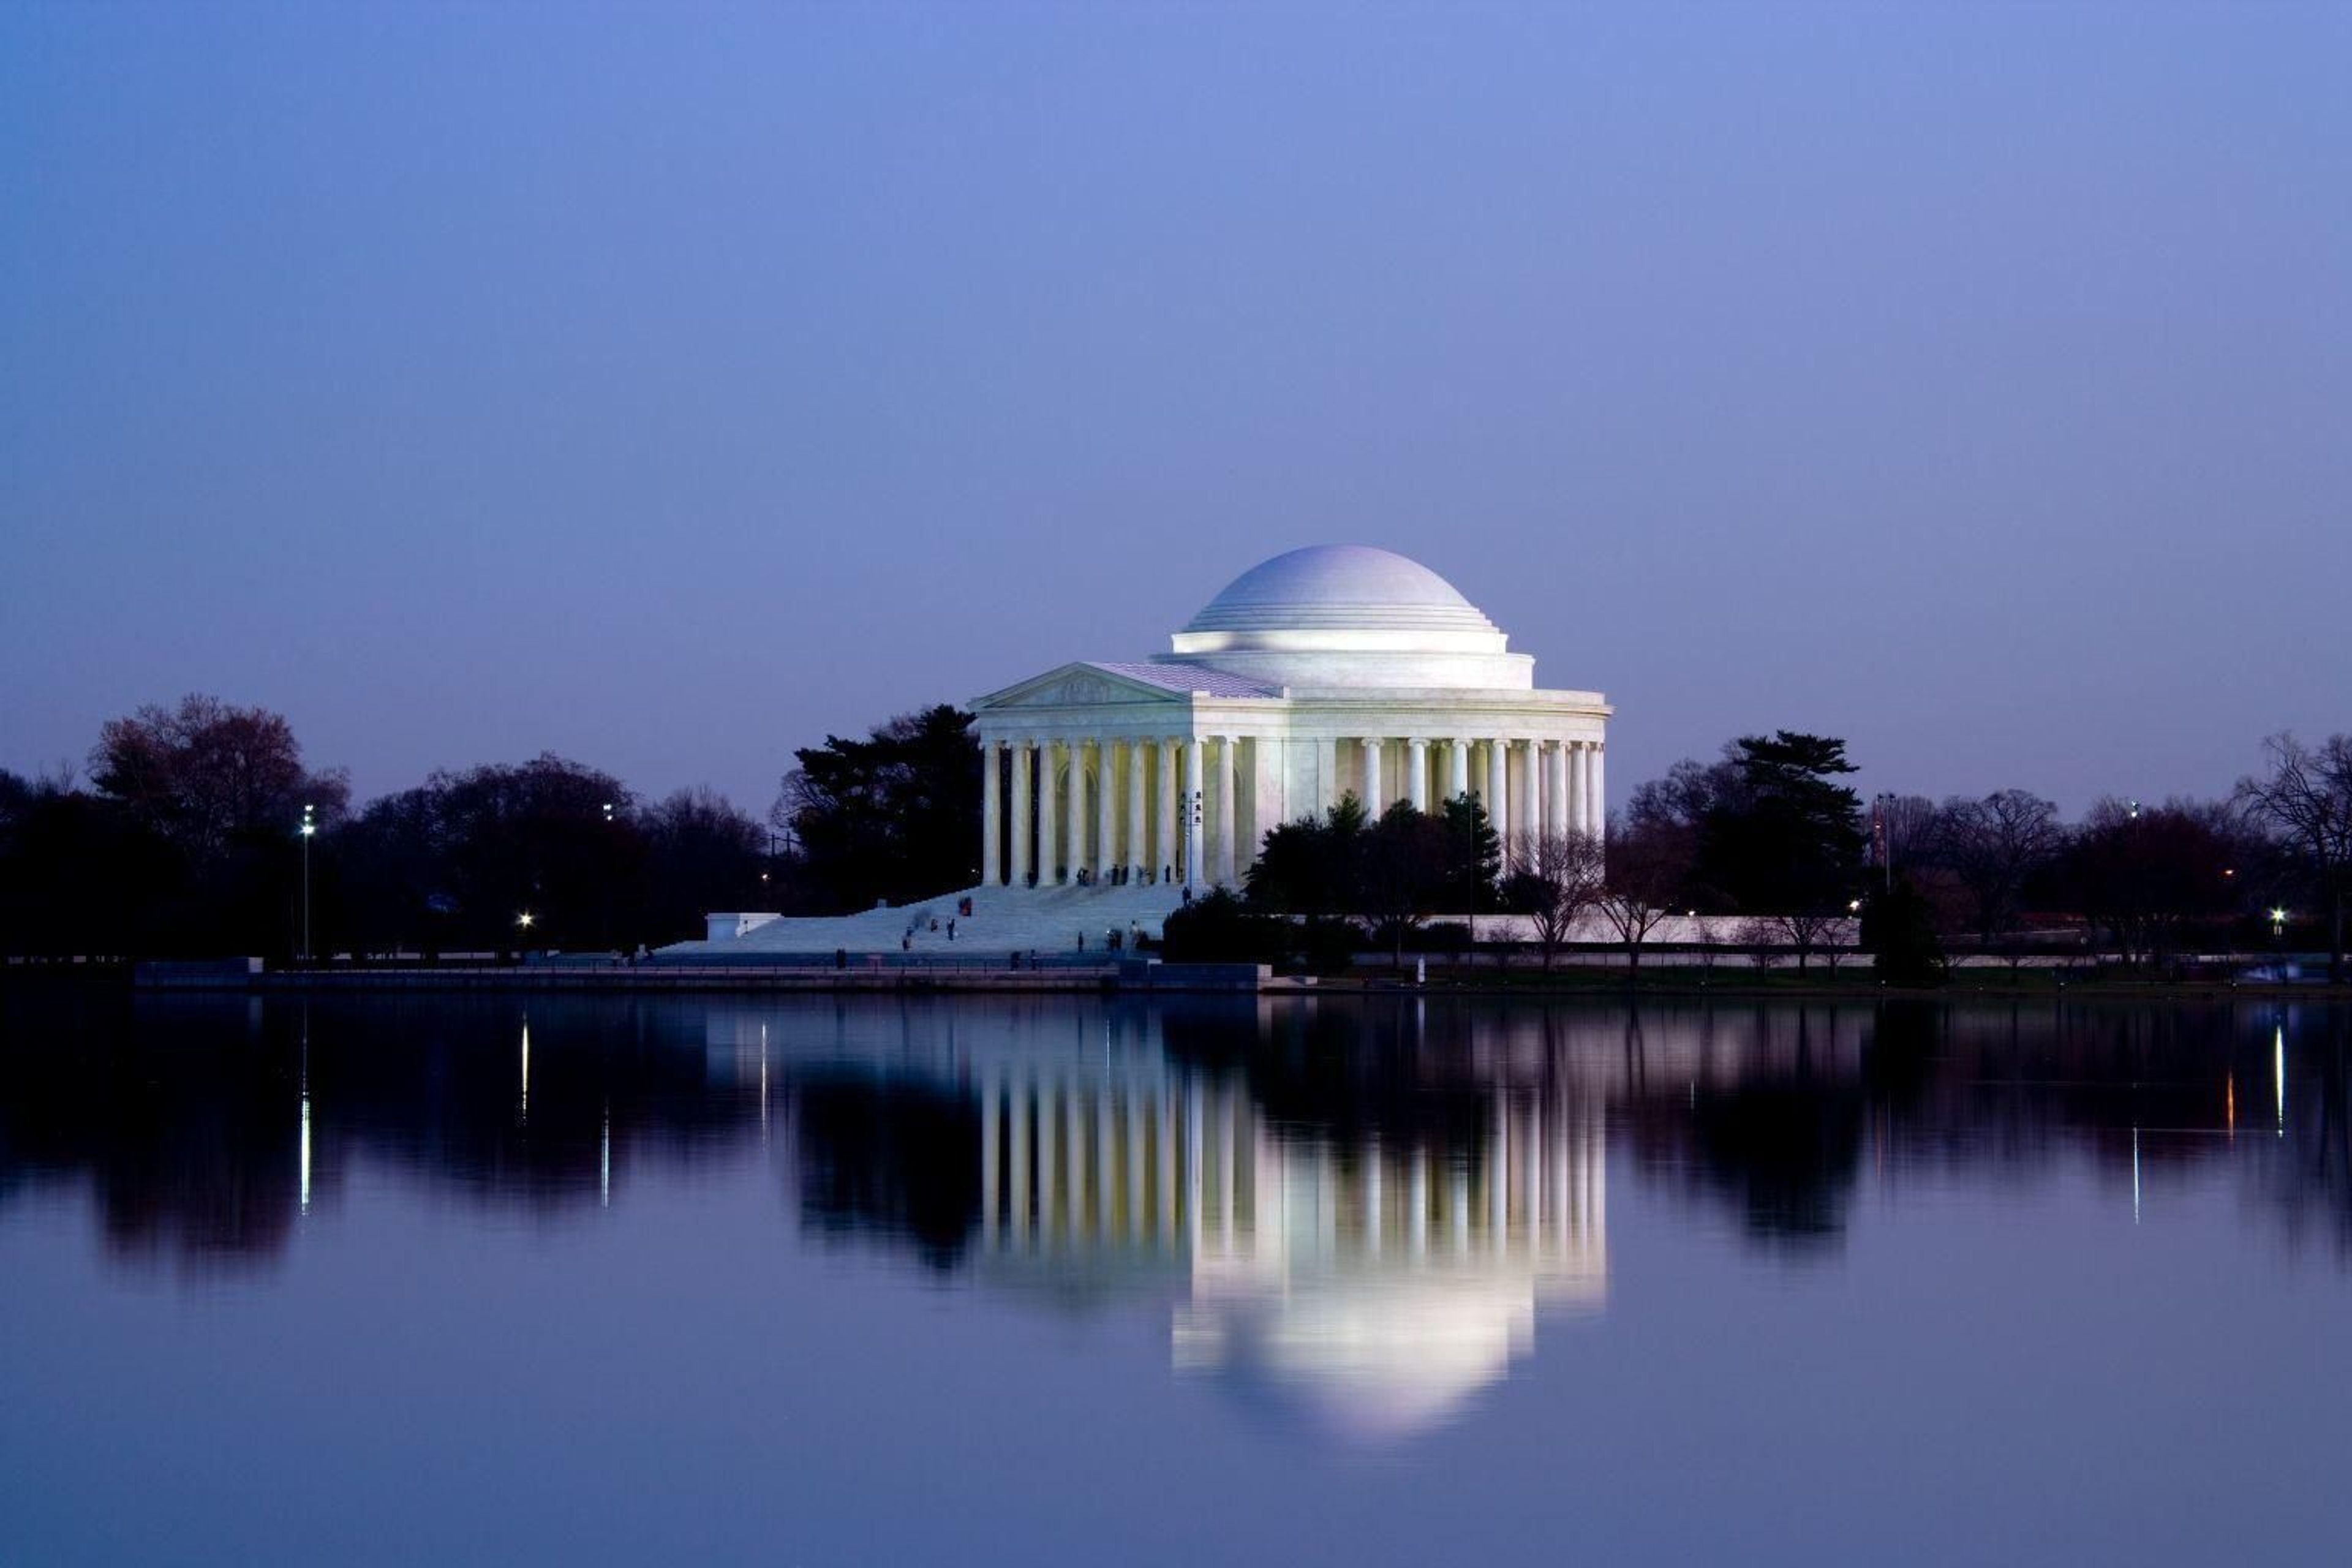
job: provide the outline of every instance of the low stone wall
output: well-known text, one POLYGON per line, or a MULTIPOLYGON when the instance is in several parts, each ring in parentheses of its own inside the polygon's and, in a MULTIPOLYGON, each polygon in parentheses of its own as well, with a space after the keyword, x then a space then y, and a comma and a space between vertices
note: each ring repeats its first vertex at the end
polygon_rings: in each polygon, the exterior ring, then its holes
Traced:
POLYGON ((220 979, 220 985, 278 992, 398 990, 428 991, 553 991, 584 993, 709 991, 896 992, 907 991, 1035 992, 1097 991, 1252 993, 1299 984, 1276 980, 1267 965, 1241 963, 1168 963, 1132 958, 1123 960, 1061 961, 1020 966, 913 962, 790 964, 778 963, 719 965, 508 966, 453 968, 308 969, 264 973, 258 967, 220 979))

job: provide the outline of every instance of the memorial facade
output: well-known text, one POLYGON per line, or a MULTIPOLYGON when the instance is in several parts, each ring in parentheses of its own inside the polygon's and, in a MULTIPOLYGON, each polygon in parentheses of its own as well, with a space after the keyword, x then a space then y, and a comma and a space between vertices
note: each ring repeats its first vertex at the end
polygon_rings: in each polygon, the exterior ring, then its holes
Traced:
POLYGON ((1072 662, 971 702, 983 754, 982 888, 1092 884, 1238 885, 1267 831, 1355 795, 1374 816, 1400 799, 1427 811, 1459 795, 1478 799, 1502 835, 1604 831, 1607 704, 1599 691, 1537 688, 1532 657, 1509 651, 1507 636, 1434 571, 1391 551, 1326 544, 1276 556, 1239 576, 1172 637, 1169 652, 1139 660, 1072 662))

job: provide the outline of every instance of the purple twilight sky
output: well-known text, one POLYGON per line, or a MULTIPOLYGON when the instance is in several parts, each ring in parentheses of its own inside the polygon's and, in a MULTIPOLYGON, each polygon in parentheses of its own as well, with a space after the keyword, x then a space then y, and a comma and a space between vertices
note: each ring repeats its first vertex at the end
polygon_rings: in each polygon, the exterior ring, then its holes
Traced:
POLYGON ((2223 791, 2273 730, 2352 730, 2352 7, 2133 4, 2111 5, 944 6, 6 6, 0 27, 0 765, 28 772, 84 756, 104 718, 194 689, 284 710, 317 763, 348 765, 363 797, 450 766, 562 751, 655 792, 708 781, 763 811, 794 746, 1081 658, 1139 658, 1242 569, 1299 543, 1360 541, 1406 552, 1446 575, 1537 658, 1538 680, 1610 694, 1614 794, 1744 730, 1792 726, 1847 735, 1869 790, 2040 789, 2074 813, 2096 795, 2223 791))

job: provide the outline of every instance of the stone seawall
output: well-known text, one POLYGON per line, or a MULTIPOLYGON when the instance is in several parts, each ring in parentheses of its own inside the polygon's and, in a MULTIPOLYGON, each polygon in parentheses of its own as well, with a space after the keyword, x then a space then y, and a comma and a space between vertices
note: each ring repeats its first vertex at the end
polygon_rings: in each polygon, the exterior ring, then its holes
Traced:
POLYGON ((903 992, 1045 993, 1095 992, 1242 992, 1297 988, 1300 982, 1275 979, 1268 966, 1246 964, 1169 964, 1128 959, 1097 964, 1060 963, 1024 968, 939 965, 836 966, 541 965, 460 968, 262 970, 257 963, 204 966, 204 973, 150 976, 144 968, 133 983, 143 988, 194 988, 297 993, 373 991, 520 991, 576 993, 780 992, 898 993, 903 992))

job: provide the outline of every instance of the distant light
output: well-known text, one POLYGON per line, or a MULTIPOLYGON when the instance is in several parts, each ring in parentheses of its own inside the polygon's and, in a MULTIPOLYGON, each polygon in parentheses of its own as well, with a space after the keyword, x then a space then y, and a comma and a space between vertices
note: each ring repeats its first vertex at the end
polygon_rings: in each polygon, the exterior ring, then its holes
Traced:
POLYGON ((2221 874, 2226 878, 2233 878, 2235 874, 2234 868, 2225 868, 2221 874))
POLYGON ((2279 1024, 2274 1030, 2274 1110, 2277 1135, 2283 1139, 2284 1131, 2284 1076, 2285 1075, 2284 1026, 2279 1024))
POLYGON ((518 918, 518 925, 523 928, 528 928, 533 924, 534 917, 530 911, 522 911, 518 918))
POLYGON ((1862 906, 1862 900, 1857 898, 1849 901, 1849 910, 1853 913, 1858 913, 1862 906))
POLYGON ((300 826, 299 831, 300 836, 307 837, 314 835, 316 831, 316 825, 306 820, 300 826))

